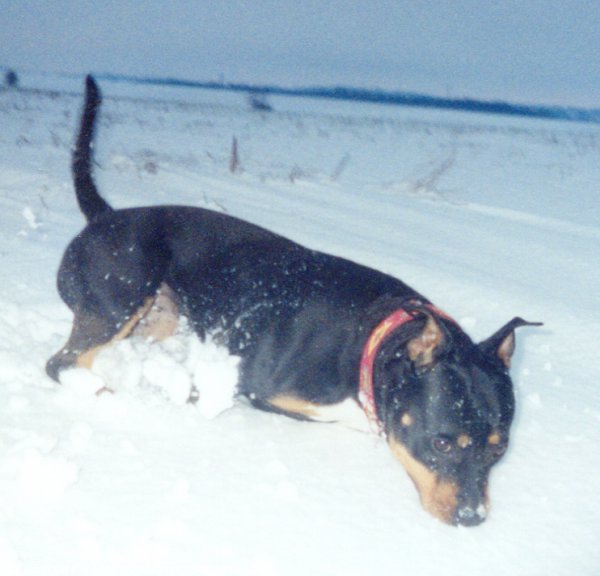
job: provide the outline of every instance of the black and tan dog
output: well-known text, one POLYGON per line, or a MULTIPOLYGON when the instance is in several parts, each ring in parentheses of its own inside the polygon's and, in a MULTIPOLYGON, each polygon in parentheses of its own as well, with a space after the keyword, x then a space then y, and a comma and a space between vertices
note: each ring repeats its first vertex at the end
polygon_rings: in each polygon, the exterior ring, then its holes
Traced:
POLYGON ((61 370, 75 366, 91 366, 96 353, 102 348, 137 331, 161 339, 174 331, 178 312, 186 316, 200 338, 215 336, 240 360, 239 392, 258 407, 306 420, 339 421, 359 416, 383 435, 417 487, 423 506, 436 517, 451 524, 476 525, 485 519, 488 507, 488 478, 490 470, 506 450, 514 408, 514 397, 508 370, 514 348, 514 329, 529 323, 517 317, 481 344, 474 344, 457 323, 400 280, 351 261, 310 250, 269 231, 229 216, 200 208, 169 206, 113 210, 98 193, 91 175, 93 130, 101 96, 93 79, 87 77, 86 100, 72 165, 78 203, 89 223, 67 248, 58 273, 58 292, 74 314, 73 331, 67 343, 47 364, 47 373, 57 381, 61 370))

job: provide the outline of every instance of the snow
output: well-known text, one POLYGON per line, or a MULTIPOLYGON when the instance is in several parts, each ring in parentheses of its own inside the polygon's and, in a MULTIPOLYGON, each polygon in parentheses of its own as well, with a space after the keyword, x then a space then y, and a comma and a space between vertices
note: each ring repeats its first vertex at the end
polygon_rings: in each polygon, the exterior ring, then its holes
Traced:
POLYGON ((70 150, 81 104, 79 78, 55 94, 0 91, 0 495, 0 571, 3 576, 107 575, 259 575, 410 574, 485 574, 489 576, 594 575, 600 573, 600 451, 600 371, 596 350, 600 335, 598 300, 600 240, 600 126, 273 97, 273 114, 252 113, 239 95, 107 84, 96 153, 98 186, 115 207, 179 202, 225 211, 268 227, 312 247, 349 257, 400 277, 452 314, 477 341, 486 337, 515 315, 545 323, 543 328, 519 329, 512 372, 518 403, 510 450, 491 475, 491 513, 478 528, 451 528, 431 518, 421 508, 410 480, 379 437, 330 425, 303 423, 258 411, 233 396, 237 361, 212 342, 200 344, 184 325, 172 339, 158 344, 132 338, 101 354, 92 371, 70 370, 59 387, 44 374, 45 360, 63 345, 70 331, 71 315, 56 293, 55 275, 64 247, 83 225, 69 177, 70 150), (241 171, 229 173, 229 156, 234 135, 238 141, 241 171), (186 403, 192 385, 200 391, 197 405, 186 403))

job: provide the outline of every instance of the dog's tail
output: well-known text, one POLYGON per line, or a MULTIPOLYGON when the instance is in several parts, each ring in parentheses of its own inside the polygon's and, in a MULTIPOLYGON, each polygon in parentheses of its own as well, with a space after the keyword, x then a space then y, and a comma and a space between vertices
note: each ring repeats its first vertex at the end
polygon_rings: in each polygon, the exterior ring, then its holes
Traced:
POLYGON ((92 149, 96 116, 101 102, 101 93, 93 77, 89 74, 86 78, 85 97, 85 102, 76 144, 72 158, 72 172, 77 199, 80 209, 89 221, 103 213, 112 210, 110 206, 100 195, 97 189, 92 176, 92 168, 93 156, 92 149))

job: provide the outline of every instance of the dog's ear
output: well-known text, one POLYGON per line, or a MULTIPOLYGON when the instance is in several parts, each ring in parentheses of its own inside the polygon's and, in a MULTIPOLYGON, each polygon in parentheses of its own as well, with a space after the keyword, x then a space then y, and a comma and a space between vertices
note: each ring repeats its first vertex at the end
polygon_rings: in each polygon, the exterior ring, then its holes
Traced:
POLYGON ((444 342, 444 334, 441 328, 434 318, 428 315, 427 320, 421 332, 410 340, 407 345, 407 350, 409 358, 419 367, 428 365, 432 363, 435 350, 444 342))
POLYGON ((542 326, 541 322, 528 322, 519 317, 515 317, 509 322, 490 337, 479 344, 479 347, 485 355, 492 355, 500 359, 506 368, 510 368, 512 356, 515 349, 515 337, 514 330, 519 327, 526 326, 542 326))

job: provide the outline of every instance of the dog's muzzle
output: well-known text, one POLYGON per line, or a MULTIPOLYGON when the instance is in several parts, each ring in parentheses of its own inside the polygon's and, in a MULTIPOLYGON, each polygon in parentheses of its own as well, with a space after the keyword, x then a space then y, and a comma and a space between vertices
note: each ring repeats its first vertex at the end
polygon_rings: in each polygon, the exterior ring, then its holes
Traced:
POLYGON ((470 505, 459 506, 456 511, 454 517, 454 524, 465 526, 475 526, 484 522, 487 517, 487 507, 480 503, 476 508, 470 505))

